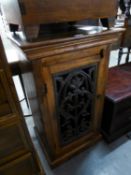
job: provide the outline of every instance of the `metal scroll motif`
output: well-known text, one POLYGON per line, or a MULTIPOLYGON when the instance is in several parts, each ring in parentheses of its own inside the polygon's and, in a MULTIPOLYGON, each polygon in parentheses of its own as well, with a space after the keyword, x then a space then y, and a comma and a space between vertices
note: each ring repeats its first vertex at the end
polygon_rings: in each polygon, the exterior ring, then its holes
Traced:
POLYGON ((74 70, 70 72, 57 75, 54 76, 56 90, 56 94, 57 112, 56 116, 57 116, 59 122, 58 122, 60 133, 60 139, 62 144, 66 144, 78 138, 83 134, 84 134, 89 131, 91 122, 91 118, 93 107, 93 102, 95 90, 96 68, 96 66, 90 66, 90 67, 77 70, 74 70))

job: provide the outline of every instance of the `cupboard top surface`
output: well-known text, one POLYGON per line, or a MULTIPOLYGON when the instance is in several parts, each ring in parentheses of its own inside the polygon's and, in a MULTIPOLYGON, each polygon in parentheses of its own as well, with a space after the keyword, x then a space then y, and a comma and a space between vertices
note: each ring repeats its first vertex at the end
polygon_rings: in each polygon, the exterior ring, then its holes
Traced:
MULTIPOLYGON (((37 48, 42 46, 43 47, 48 47, 59 44, 64 43, 66 44, 76 42, 74 43, 81 41, 88 41, 88 43, 93 42, 97 39, 98 40, 100 41, 100 38, 105 38, 106 40, 105 36, 109 36, 110 38, 113 34, 117 38, 119 37, 117 36, 126 30, 123 28, 113 28, 109 30, 104 30, 98 31, 100 30, 93 30, 96 32, 94 33, 90 33, 90 31, 83 30, 77 30, 69 32, 50 33, 46 35, 44 35, 37 39, 36 40, 28 41, 26 39, 22 32, 17 32, 14 36, 12 32, 11 31, 8 35, 8 37, 21 48, 27 50, 25 49, 37 48)), ((92 32, 92 29, 91 31, 92 32)))
POLYGON ((25 40, 20 40, 22 39, 18 36, 15 38, 11 36, 9 36, 12 42, 16 44, 13 45, 20 47, 25 53, 29 60, 33 61, 40 59, 47 59, 51 56, 58 55, 66 53, 73 52, 77 50, 85 49, 95 47, 104 45, 109 44, 113 44, 111 43, 116 42, 121 35, 124 30, 125 29, 119 29, 115 30, 111 29, 113 30, 108 30, 103 32, 99 34, 76 36, 78 37, 75 36, 56 39, 42 40, 38 42, 28 42, 25 40))

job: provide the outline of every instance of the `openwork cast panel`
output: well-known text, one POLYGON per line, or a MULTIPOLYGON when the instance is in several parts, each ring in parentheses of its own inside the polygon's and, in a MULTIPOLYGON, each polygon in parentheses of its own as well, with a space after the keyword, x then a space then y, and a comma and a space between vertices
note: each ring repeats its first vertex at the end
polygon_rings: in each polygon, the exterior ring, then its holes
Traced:
POLYGON ((97 67, 96 65, 92 65, 87 67, 86 67, 59 74, 55 75, 54 78, 56 94, 56 98, 57 112, 56 117, 57 117, 60 133, 60 140, 61 144, 66 144, 78 138, 82 135, 90 131, 92 118, 94 99, 96 87, 96 77, 97 67))

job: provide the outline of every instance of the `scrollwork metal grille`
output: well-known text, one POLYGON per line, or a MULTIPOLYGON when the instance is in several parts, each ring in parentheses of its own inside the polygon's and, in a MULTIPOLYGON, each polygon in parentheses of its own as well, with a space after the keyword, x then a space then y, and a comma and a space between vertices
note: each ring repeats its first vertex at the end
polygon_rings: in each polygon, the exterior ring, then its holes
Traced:
POLYGON ((87 133, 90 129, 92 112, 93 110, 93 102, 95 93, 96 81, 96 74, 97 68, 96 64, 86 68, 76 69, 69 72, 54 75, 55 88, 56 98, 56 102, 57 110, 56 117, 57 117, 60 134, 60 140, 61 144, 66 144, 78 138, 83 134, 87 133))

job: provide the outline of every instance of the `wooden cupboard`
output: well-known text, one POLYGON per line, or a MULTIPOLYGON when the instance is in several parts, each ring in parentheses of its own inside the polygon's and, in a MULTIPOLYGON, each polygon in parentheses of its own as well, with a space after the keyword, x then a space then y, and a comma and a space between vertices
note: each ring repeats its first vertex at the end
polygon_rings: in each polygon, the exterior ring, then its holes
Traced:
POLYGON ((0 56, 0 174, 3 175, 35 175, 44 175, 44 171, 43 171, 40 163, 32 143, 22 115, 16 95, 14 85, 12 81, 10 71, 6 61, 6 58, 4 50, 1 39, 0 37, 0 51, 1 49, 0 56))
POLYGON ((99 34, 91 35, 72 35, 72 37, 61 37, 58 39, 48 39, 37 42, 30 43, 19 39, 11 38, 13 44, 15 44, 16 50, 19 50, 21 63, 22 74, 25 86, 25 87, 32 111, 35 124, 35 129, 44 151, 51 166, 55 166, 59 164, 84 149, 93 144, 101 138, 100 130, 101 116, 103 108, 103 104, 108 65, 109 53, 110 45, 118 39, 121 34, 121 30, 108 30, 99 34))
POLYGON ((14 32, 11 37, 12 43, 18 52, 18 56, 21 61, 21 69, 27 95, 29 100, 35 123, 35 129, 41 143, 51 166, 55 166, 89 146, 93 144, 101 138, 100 132, 101 116, 103 108, 103 103, 104 97, 109 55, 110 45, 118 39, 121 34, 122 30, 118 29, 102 30, 104 29, 100 26, 82 26, 73 25, 79 21, 87 19, 91 19, 108 18, 116 16, 117 10, 117 1, 113 0, 108 1, 102 0, 86 0, 63 1, 57 0, 53 1, 49 0, 45 1, 35 0, 17 0, 7 1, 3 0, 2 4, 7 21, 10 27, 10 30, 14 32))

